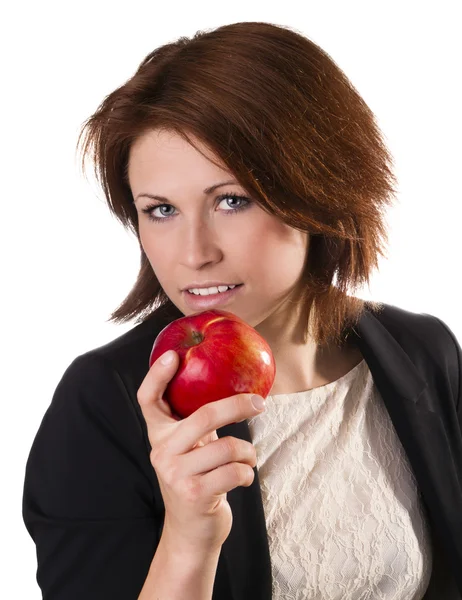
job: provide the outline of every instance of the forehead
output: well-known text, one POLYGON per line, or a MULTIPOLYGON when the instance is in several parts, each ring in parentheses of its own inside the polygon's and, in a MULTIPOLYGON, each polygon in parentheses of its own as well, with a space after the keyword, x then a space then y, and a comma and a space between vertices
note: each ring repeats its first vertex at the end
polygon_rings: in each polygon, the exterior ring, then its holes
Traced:
POLYGON ((172 187, 177 188, 186 182, 193 187, 204 188, 220 180, 231 179, 232 174, 218 158, 201 142, 195 138, 191 138, 198 147, 200 152, 184 138, 175 132, 160 130, 153 130, 146 133, 136 139, 131 148, 127 168, 127 173, 130 185, 137 188, 134 193, 150 191, 164 194, 173 193, 172 187), (156 186, 156 190, 144 189, 156 186))
POLYGON ((186 164, 193 163, 209 164, 211 168, 218 168, 211 161, 218 163, 223 170, 225 166, 220 160, 204 143, 194 137, 190 136, 192 140, 199 150, 197 149, 185 139, 174 131, 166 130, 152 130, 145 133, 135 140, 132 144, 130 151, 129 160, 130 166, 137 164, 156 163, 166 166, 170 163, 174 162, 176 163, 180 162, 186 164))

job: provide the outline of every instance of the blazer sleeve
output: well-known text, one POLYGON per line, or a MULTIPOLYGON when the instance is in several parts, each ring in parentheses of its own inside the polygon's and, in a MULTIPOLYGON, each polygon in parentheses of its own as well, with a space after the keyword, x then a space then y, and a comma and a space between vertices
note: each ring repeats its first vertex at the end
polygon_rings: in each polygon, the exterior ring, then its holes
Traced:
POLYGON ((67 369, 58 385, 33 442, 26 465, 23 495, 23 521, 36 546, 37 562, 36 579, 45 600, 136 600, 142 588, 159 541, 160 516, 154 505, 154 472, 146 449, 139 417, 118 373, 100 356, 87 354, 78 357, 67 369))
POLYGON ((444 329, 448 338, 447 350, 445 353, 447 371, 453 393, 459 425, 462 435, 462 348, 454 333, 445 322, 436 316, 432 315, 434 319, 436 319, 444 329))

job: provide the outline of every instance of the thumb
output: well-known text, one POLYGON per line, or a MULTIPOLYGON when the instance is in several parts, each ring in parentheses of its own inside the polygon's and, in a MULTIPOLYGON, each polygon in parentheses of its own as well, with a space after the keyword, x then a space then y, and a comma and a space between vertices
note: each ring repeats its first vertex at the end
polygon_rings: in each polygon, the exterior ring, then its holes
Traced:
POLYGON ((168 416, 167 422, 179 420, 173 414, 169 404, 163 398, 167 385, 173 377, 179 366, 179 356, 175 351, 171 350, 161 355, 151 366, 142 383, 137 393, 137 398, 148 427, 156 423, 165 423, 168 416), (174 359, 170 361, 166 360, 169 356, 174 359))

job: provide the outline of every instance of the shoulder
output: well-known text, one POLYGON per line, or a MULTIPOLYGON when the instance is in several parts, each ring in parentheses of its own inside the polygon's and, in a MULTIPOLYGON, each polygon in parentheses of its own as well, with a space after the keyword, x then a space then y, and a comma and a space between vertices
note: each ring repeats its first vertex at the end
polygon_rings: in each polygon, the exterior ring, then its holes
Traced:
POLYGON ((133 386, 140 385, 149 368, 149 359, 153 344, 159 332, 173 320, 184 316, 174 305, 170 304, 154 311, 142 322, 136 325, 128 331, 105 344, 91 349, 76 357, 67 370, 69 377, 77 375, 87 380, 92 380, 99 375, 106 376, 110 374, 120 377, 128 387, 131 393, 133 386))
POLYGON ((407 334, 420 335, 425 336, 429 334, 438 334, 439 330, 438 320, 435 316, 425 313, 421 313, 405 309, 395 305, 384 303, 372 302, 365 302, 366 308, 365 315, 370 318, 371 314, 375 318, 388 330, 392 333, 404 332, 407 334))
POLYGON ((455 335, 448 325, 439 318, 434 315, 427 313, 421 313, 404 309, 395 305, 384 303, 374 303, 366 302, 366 310, 364 314, 364 319, 376 319, 396 340, 401 342, 405 345, 407 341, 419 342, 425 345, 430 343, 437 346, 438 350, 445 351, 450 353, 454 352, 454 346, 457 342, 455 335))
POLYGON ((134 418, 142 422, 140 409, 137 400, 137 392, 149 369, 149 358, 155 338, 173 317, 172 313, 159 310, 153 312, 150 317, 124 334, 101 346, 89 350, 75 357, 65 370, 57 384, 46 417, 46 421, 55 418, 86 419, 96 415, 107 421, 122 423, 126 423, 134 418))
POLYGON ((82 435, 88 438, 86 443, 102 444, 115 434, 121 445, 129 448, 150 449, 146 428, 137 399, 137 392, 149 369, 149 358, 153 343, 157 334, 171 317, 159 311, 153 313, 152 317, 106 344, 89 350, 77 356, 66 369, 58 382, 49 406, 44 416, 37 439, 37 444, 53 439, 56 431, 72 431, 75 436, 82 435))
POLYGON ((376 319, 394 338, 402 347, 410 357, 413 357, 416 361, 422 359, 422 363, 428 367, 432 366, 449 379, 453 394, 460 409, 462 389, 460 380, 462 369, 462 351, 461 346, 454 332, 444 320, 432 314, 407 310, 390 304, 382 303, 374 308, 366 305, 367 309, 364 319, 376 319))

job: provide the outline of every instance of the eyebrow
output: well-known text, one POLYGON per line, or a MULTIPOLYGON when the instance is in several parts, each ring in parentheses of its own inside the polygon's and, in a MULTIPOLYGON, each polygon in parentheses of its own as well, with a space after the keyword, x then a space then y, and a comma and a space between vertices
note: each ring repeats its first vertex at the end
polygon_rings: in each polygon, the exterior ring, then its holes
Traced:
MULTIPOLYGON (((204 189, 204 194, 209 195, 219 187, 226 185, 233 184, 239 184, 235 179, 215 184, 208 188, 204 189)), ((167 197, 145 193, 140 193, 134 200, 135 204, 139 198, 144 197, 155 200, 158 200, 164 202, 171 202, 167 197)))

